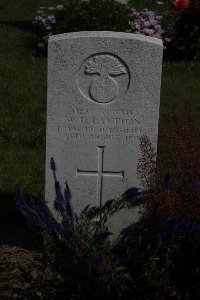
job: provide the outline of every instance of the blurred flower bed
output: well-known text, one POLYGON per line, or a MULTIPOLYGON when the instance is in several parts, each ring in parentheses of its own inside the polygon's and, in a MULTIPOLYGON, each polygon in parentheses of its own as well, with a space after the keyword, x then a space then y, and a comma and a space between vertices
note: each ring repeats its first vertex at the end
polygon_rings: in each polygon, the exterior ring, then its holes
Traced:
POLYGON ((92 0, 87 1, 74 0, 70 1, 65 1, 55 7, 40 7, 33 23, 35 29, 37 40, 37 44, 36 55, 47 54, 47 43, 50 35, 68 32, 89 31, 116 31, 129 32, 131 31, 131 27, 129 23, 132 18, 130 15, 130 10, 127 6, 112 0, 92 0))
POLYGON ((47 55, 47 44, 49 36, 53 34, 57 34, 66 32, 98 30, 107 30, 114 31, 129 32, 141 34, 162 39, 164 44, 164 58, 171 60, 200 60, 200 0, 175 0, 155 1, 159 12, 146 9, 139 12, 129 6, 111 0, 73 1, 66 1, 54 7, 40 7, 33 23, 37 38, 36 56, 47 55))
POLYGON ((176 59, 200 60, 200 0, 167 0, 166 3, 166 8, 169 13, 162 23, 166 31, 163 36, 164 40, 168 39, 166 46, 168 50, 167 54, 168 58, 176 59))

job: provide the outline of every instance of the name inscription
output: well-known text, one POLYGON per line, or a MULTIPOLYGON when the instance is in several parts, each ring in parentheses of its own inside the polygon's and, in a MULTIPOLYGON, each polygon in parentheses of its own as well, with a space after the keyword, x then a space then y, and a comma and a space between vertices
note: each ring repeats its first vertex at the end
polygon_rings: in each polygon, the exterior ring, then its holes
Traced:
POLYGON ((74 108, 71 112, 71 116, 65 118, 65 132, 67 140, 85 140, 110 141, 117 142, 122 141, 127 142, 131 142, 135 140, 140 136, 141 136, 143 131, 132 110, 115 110, 103 109, 98 111, 98 115, 95 115, 94 111, 80 108, 74 108))

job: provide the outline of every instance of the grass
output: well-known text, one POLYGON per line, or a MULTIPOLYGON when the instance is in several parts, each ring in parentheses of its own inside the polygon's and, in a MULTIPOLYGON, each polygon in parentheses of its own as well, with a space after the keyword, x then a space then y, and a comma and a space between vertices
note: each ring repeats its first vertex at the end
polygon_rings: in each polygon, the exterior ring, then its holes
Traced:
MULTIPOLYGON (((178 62, 176 63, 164 63, 163 66, 160 107, 160 113, 159 126, 160 130, 159 133, 161 133, 161 128, 165 128, 166 132, 170 135, 170 132, 173 128, 174 124, 173 113, 179 111, 184 108, 186 103, 189 102, 192 108, 192 113, 197 123, 200 119, 200 87, 198 82, 200 74, 200 63, 194 62, 187 63, 185 62, 178 62)), ((169 156, 171 153, 159 143, 159 136, 158 139, 158 158, 162 163, 162 168, 161 173, 166 173, 170 172, 173 168, 165 158, 169 156)))
POLYGON ((9 193, 13 192, 15 184, 19 182, 23 185, 25 189, 31 192, 44 189, 44 170, 45 148, 46 99, 46 88, 47 84, 46 79, 46 60, 44 57, 37 62, 32 54, 34 43, 34 36, 32 31, 31 22, 34 17, 39 6, 47 4, 50 5, 54 1, 37 1, 33 0, 17 1, 9 1, 1 0, 0 7, 0 37, 2 41, 0 53, 0 80, 1 84, 0 91, 0 108, 1 112, 0 125, 0 159, 1 163, 0 176, 0 191, 9 193))
MULTIPOLYGON (((47 61, 44 57, 36 60, 32 53, 34 45, 34 35, 31 27, 31 23, 39 6, 49 6, 59 2, 44 0, 1 0, 0 5, 0 76, 0 110, 1 114, 0 123, 0 190, 2 194, 12 194, 16 183, 20 183, 26 192, 33 193, 44 190, 44 185, 46 112, 47 61)), ((200 64, 195 62, 187 64, 183 63, 164 64, 163 69, 161 97, 160 118, 160 124, 165 126, 170 129, 172 125, 171 115, 174 110, 180 108, 187 99, 190 99, 197 118, 199 117, 199 103, 200 87, 199 83, 200 73, 200 64)), ((151 9, 155 5, 154 1, 143 1, 143 3, 136 1, 130 1, 136 8, 140 9, 147 6, 151 9)))

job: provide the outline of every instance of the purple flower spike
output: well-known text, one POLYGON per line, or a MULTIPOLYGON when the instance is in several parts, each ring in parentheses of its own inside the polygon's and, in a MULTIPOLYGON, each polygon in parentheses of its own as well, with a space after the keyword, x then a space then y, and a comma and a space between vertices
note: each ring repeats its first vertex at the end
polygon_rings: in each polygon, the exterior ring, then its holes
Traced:
POLYGON ((121 261, 122 260, 118 257, 120 256, 114 255, 114 257, 112 259, 112 263, 116 265, 119 265, 121 261))
POLYGON ((72 235, 72 231, 70 227, 69 222, 67 220, 63 220, 62 223, 63 233, 68 237, 70 237, 72 235))
POLYGON ((94 237, 97 239, 107 239, 110 235, 114 234, 110 232, 106 230, 107 231, 100 231, 96 233, 94 237))
POLYGON ((105 256, 102 254, 95 254, 97 253, 91 255, 91 259, 92 263, 98 266, 99 267, 103 267, 105 263, 105 256))
POLYGON ((47 227, 52 233, 56 233, 60 234, 62 233, 62 229, 60 225, 56 220, 49 216, 48 220, 47 227))
POLYGON ((172 175, 170 174, 165 174, 164 181, 166 186, 169 186, 171 184, 172 180, 172 175))
POLYGON ((16 193, 20 194, 21 195, 22 194, 22 190, 19 184, 17 184, 16 187, 16 193))
POLYGON ((18 195, 17 195, 15 199, 16 210, 17 209, 19 211, 23 211, 25 209, 22 198, 18 195))
POLYGON ((34 218, 31 216, 26 216, 26 219, 28 223, 31 227, 36 229, 37 227, 38 229, 38 225, 34 218))
POLYGON ((131 188, 129 188, 126 192, 125 190, 124 196, 128 199, 133 199, 131 198, 135 197, 139 195, 139 188, 133 187, 131 188))
POLYGON ((35 206, 35 201, 34 197, 31 196, 29 199, 29 204, 31 208, 34 208, 35 206))
POLYGON ((112 267, 110 268, 109 269, 105 274, 107 278, 113 278, 114 277, 116 273, 113 269, 112 267))
POLYGON ((55 187, 56 195, 59 199, 61 195, 61 190, 60 185, 58 181, 55 182, 55 187))
POLYGON ((199 182, 197 180, 193 180, 191 186, 191 190, 194 192, 199 190, 199 182))
POLYGON ((72 219, 73 219, 73 214, 74 216, 71 204, 71 192, 69 187, 66 181, 66 187, 64 192, 64 196, 66 204, 66 212, 68 216, 72 219))
POLYGON ((89 204, 87 205, 86 205, 84 209, 81 211, 81 215, 82 215, 87 212, 90 206, 90 204, 89 204))
POLYGON ((50 166, 53 172, 56 172, 56 165, 54 160, 51 156, 50 165, 50 166))
POLYGON ((86 212, 88 217, 92 217, 100 212, 100 207, 92 207, 86 212))
POLYGON ((65 194, 64 192, 65 198, 65 199, 68 203, 69 202, 71 201, 71 192, 69 187, 66 181, 65 194))
POLYGON ((156 247, 157 248, 161 247, 162 243, 162 238, 160 234, 161 233, 156 233, 155 239, 155 243, 156 247))
POLYGON ((65 212, 64 211, 64 208, 62 202, 61 203, 60 199, 58 199, 54 202, 54 206, 55 210, 61 213, 65 212))
POLYGON ((112 200, 107 200, 104 205, 104 207, 110 207, 114 201, 114 199, 110 199, 112 200))
POLYGON ((55 184, 56 195, 56 199, 54 203, 54 208, 59 212, 62 214, 64 213, 64 207, 63 202, 60 185, 58 181, 56 181, 55 184))
POLYGON ((50 216, 44 203, 40 203, 37 208, 38 214, 42 223, 43 224, 47 226, 47 228, 48 228, 50 217, 50 216))
POLYGON ((131 224, 126 227, 122 229, 120 234, 124 237, 125 237, 125 238, 130 236, 132 234, 135 227, 135 223, 133 223, 131 224))
POLYGON ((20 185, 17 184, 16 186, 16 190, 17 196, 15 198, 15 202, 16 208, 18 211, 22 211, 26 208, 25 207, 23 199, 23 193, 21 188, 20 185))
POLYGON ((69 202, 66 206, 66 211, 68 216, 72 219, 73 219, 73 213, 72 208, 70 203, 69 202))
POLYGON ((43 201, 45 201, 45 196, 44 192, 39 192, 38 194, 39 198, 43 201))
POLYGON ((169 223, 167 224, 170 229, 175 233, 177 232, 178 226, 177 222, 175 220, 171 219, 167 222, 169 223))

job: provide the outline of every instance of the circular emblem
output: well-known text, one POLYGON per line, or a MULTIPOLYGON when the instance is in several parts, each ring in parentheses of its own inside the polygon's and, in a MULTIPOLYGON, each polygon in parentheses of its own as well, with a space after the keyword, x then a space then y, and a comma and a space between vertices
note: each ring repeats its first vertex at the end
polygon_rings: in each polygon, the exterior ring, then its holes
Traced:
POLYGON ((99 103, 109 103, 115 100, 120 96, 126 92, 128 88, 130 79, 129 71, 126 65, 120 58, 115 55, 106 53, 99 53, 93 55, 89 57, 84 61, 80 67, 79 72, 77 79, 77 83, 79 88, 80 93, 87 99, 94 102, 99 103))

